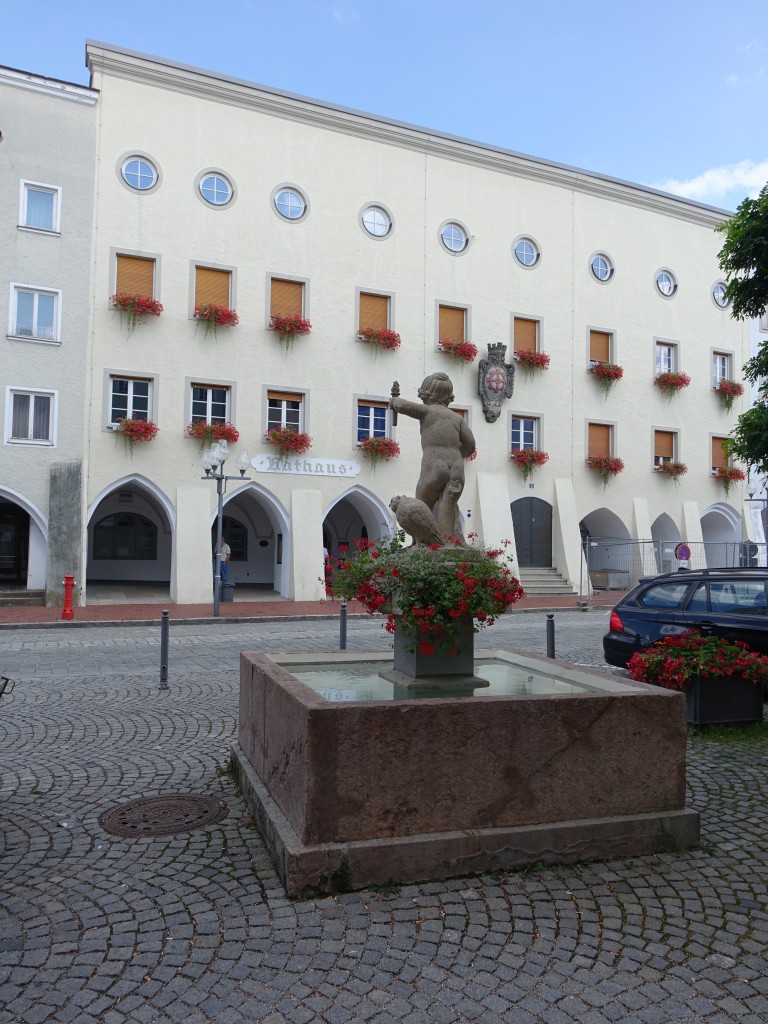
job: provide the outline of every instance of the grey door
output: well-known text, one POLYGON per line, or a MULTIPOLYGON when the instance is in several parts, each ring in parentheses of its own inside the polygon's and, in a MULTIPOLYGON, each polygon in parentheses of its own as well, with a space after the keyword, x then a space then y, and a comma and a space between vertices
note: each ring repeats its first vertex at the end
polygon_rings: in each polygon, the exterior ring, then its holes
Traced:
POLYGON ((511 505, 512 519, 515 535, 518 563, 521 568, 536 567, 552 567, 552 506, 544 500, 533 497, 526 497, 515 501, 511 505))

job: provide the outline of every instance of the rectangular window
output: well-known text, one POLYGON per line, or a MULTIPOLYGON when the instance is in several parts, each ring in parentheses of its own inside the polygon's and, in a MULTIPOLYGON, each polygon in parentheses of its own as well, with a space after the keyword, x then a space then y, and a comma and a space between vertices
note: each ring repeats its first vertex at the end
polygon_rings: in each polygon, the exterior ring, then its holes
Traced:
POLYGON ((230 396, 230 389, 227 387, 207 385, 202 383, 192 383, 191 388, 191 422, 217 423, 226 422, 229 418, 230 396))
POLYGON ((215 305, 227 308, 231 308, 231 291, 232 275, 230 271, 215 269, 196 265, 195 270, 195 306, 215 305))
POLYGON ((612 346, 612 337, 611 333, 597 330, 589 330, 589 358, 591 362, 611 362, 612 354, 611 350, 612 346))
POLYGON ((60 228, 60 189, 56 187, 28 181, 21 181, 21 202, 19 224, 24 227, 42 231, 58 232, 60 228))
POLYGON ((514 317, 513 328, 513 347, 515 352, 522 351, 532 351, 534 352, 538 350, 538 334, 539 322, 535 320, 526 318, 514 317))
POLYGON ((511 423, 511 450, 515 450, 532 449, 537 447, 538 431, 538 420, 534 418, 513 417, 511 423))
POLYGON ((368 327, 383 330, 389 329, 390 313, 390 296, 359 292, 359 308, 358 329, 366 328, 368 327))
POLYGON ((109 424, 117 424, 121 418, 128 418, 146 421, 150 419, 152 380, 144 378, 112 377, 110 387, 110 401, 109 424))
POLYGON ((613 427, 607 424, 588 423, 588 456, 612 456, 613 436, 613 427))
POLYGON ((721 381, 731 379, 730 354, 715 352, 712 357, 712 384, 713 388, 717 388, 721 381))
POLYGON ((279 316, 296 316, 303 317, 304 297, 304 282, 273 278, 270 282, 270 317, 279 316))
POLYGON ((116 258, 116 292, 125 292, 131 295, 140 295, 154 298, 155 282, 155 259, 118 254, 116 258))
POLYGON ((670 431, 654 430, 654 465, 657 466, 674 461, 675 451, 675 433, 670 431))
POLYGON ((452 306, 440 305, 438 309, 438 324, 439 340, 462 341, 466 339, 466 309, 452 306))
POLYGON ((729 460, 723 444, 727 439, 722 437, 713 437, 711 440, 711 462, 713 474, 718 469, 725 469, 729 467, 729 460))
POLYGON ((268 400, 267 430, 288 428, 300 433, 303 428, 303 395, 299 393, 276 391, 269 390, 267 394, 268 400))
POLYGON ((373 437, 388 437, 388 403, 364 400, 359 400, 357 404, 357 441, 360 442, 373 437))
POLYGON ((7 388, 7 407, 6 440, 13 442, 45 444, 53 444, 55 440, 54 435, 55 408, 56 392, 50 391, 39 392, 23 389, 7 388))
POLYGON ((58 340, 59 312, 60 292, 15 285, 12 288, 12 302, 10 332, 12 336, 50 342, 58 340))
POLYGON ((657 342, 655 350, 655 373, 658 374, 669 372, 673 372, 676 368, 676 346, 668 343, 657 342))

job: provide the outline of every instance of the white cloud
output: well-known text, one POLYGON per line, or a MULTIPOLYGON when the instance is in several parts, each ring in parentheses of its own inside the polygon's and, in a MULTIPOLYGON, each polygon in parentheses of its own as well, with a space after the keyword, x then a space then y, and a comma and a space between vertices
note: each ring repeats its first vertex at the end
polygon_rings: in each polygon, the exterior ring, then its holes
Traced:
POLYGON ((715 202, 735 191, 754 197, 768 180, 768 159, 760 162, 744 160, 739 163, 712 168, 692 178, 686 180, 670 179, 652 186, 660 190, 704 202, 715 202))
POLYGON ((359 12, 354 8, 336 3, 331 9, 331 13, 336 22, 342 25, 350 25, 358 22, 359 18, 359 12))

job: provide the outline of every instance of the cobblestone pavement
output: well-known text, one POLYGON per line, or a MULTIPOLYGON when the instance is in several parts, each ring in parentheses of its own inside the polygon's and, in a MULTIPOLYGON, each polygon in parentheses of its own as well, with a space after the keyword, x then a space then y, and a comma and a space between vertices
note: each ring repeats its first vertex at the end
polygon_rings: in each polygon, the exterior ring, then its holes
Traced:
MULTIPOLYGON (((54 637, 37 630, 2 637, 0 670, 17 677, 14 691, 0 701, 0 1023, 153 1024, 364 1022, 379 1024, 462 1021, 565 1024, 696 1022, 768 1022, 766 835, 768 740, 692 738, 689 745, 689 804, 702 812, 702 847, 698 851, 463 879, 298 902, 287 900, 223 764, 236 726, 238 647, 333 646, 329 630, 273 623, 224 631, 173 632, 169 690, 157 687, 158 652, 146 630, 82 629, 54 637), (97 822, 101 812, 130 798, 177 792, 207 793, 225 800, 230 810, 224 822, 172 837, 123 839, 107 834, 97 822)), ((598 662, 603 620, 576 614, 557 628, 561 656, 598 662)), ((373 622, 350 623, 350 648, 386 642, 373 622)), ((543 649, 543 619, 525 624, 529 649, 543 649)), ((505 646, 500 631, 487 632, 484 646, 505 646)))

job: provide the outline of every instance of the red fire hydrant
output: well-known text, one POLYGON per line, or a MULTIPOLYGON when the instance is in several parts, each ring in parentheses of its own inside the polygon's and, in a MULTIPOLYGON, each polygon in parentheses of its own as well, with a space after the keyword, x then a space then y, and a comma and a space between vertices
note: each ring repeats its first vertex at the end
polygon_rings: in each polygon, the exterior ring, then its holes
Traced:
POLYGON ((75 582, 75 575, 66 574, 63 581, 64 591, 64 604, 61 615, 61 619, 70 620, 74 618, 73 603, 73 590, 75 582))

